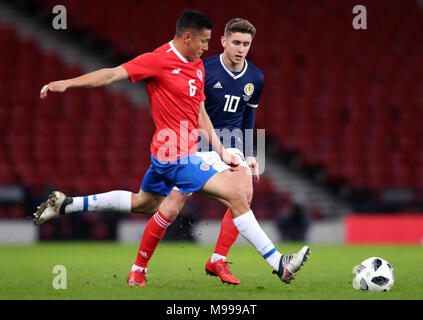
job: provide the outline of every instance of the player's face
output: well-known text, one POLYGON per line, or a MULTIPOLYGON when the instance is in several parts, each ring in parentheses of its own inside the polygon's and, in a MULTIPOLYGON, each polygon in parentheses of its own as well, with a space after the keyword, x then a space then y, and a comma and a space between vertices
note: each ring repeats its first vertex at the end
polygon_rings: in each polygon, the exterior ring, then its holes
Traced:
POLYGON ((225 55, 230 60, 232 64, 239 64, 243 63, 247 55, 252 43, 252 38, 251 34, 247 33, 236 32, 226 36, 222 36, 221 40, 225 55))
POLYGON ((204 52, 208 50, 208 44, 211 38, 211 30, 203 29, 204 30, 198 33, 191 33, 191 36, 188 44, 189 50, 189 56, 188 60, 193 61, 195 61, 199 59, 204 52))

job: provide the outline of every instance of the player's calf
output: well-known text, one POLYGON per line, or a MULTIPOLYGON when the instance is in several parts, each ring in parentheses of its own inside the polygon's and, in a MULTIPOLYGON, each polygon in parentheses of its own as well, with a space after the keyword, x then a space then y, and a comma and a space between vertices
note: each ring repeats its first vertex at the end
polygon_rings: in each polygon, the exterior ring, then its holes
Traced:
POLYGON ((158 211, 160 205, 165 198, 165 197, 155 194, 147 192, 140 190, 139 193, 131 195, 130 210, 131 213, 151 215, 158 211))

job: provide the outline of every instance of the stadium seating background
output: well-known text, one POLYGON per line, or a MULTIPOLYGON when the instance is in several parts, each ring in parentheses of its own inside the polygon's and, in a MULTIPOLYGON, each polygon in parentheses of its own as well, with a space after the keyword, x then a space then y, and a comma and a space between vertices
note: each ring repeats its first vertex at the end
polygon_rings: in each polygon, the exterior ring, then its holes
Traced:
MULTIPOLYGON (((220 52, 220 36, 227 21, 236 16, 248 18, 259 30, 248 58, 265 72, 265 87, 259 109, 256 113, 257 127, 266 129, 268 138, 276 144, 282 156, 294 154, 300 157, 303 169, 319 170, 325 174, 328 183, 341 183, 351 191, 364 191, 376 205, 386 190, 399 189, 410 191, 413 196, 411 202, 396 210, 400 211, 423 202, 423 129, 420 123, 423 118, 423 46, 421 38, 423 27, 423 12, 416 1, 361 1, 368 11, 368 30, 355 30, 352 26, 354 1, 321 0, 307 1, 243 0, 242 4, 225 1, 137 1, 65 0, 60 3, 67 8, 69 29, 88 35, 94 44, 111 48, 116 61, 125 61, 139 54, 153 49, 171 39, 177 18, 182 10, 188 8, 204 11, 213 18, 215 26, 207 57, 220 52)), ((149 162, 148 145, 154 130, 148 108, 135 108, 126 95, 112 93, 105 88, 72 90, 63 95, 51 95, 46 101, 38 99, 39 89, 49 81, 81 75, 82 71, 79 66, 70 65, 61 60, 58 54, 43 52, 35 41, 23 41, 17 37, 13 25, 1 25, 0 30, 0 62, 0 185, 20 184, 27 187, 32 199, 42 199, 50 188, 56 188, 73 195, 87 194, 117 189, 137 190, 149 162)), ((269 179, 265 179, 255 186, 255 213, 259 218, 276 219, 275 202, 287 203, 290 194, 277 194, 269 179)), ((86 218, 96 229, 94 238, 106 238, 111 235, 106 231, 120 218, 113 215, 102 218, 95 214, 86 218)), ((225 208, 212 201, 194 199, 192 201, 203 218, 220 218, 225 208)), ((22 7, 37 8, 48 22, 53 16, 50 9, 58 3, 52 0, 19 1, 22 7)), ((23 205, 0 206, 0 218, 22 218, 29 214, 23 205)), ((52 225, 43 229, 45 239, 57 237, 52 225)), ((69 218, 60 225, 77 223, 69 218)))

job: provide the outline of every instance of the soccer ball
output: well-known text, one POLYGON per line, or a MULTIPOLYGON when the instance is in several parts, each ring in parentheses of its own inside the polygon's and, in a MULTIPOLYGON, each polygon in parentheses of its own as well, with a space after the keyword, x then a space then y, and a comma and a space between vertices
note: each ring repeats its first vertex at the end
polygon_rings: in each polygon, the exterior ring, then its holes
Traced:
POLYGON ((394 272, 392 267, 389 262, 381 258, 377 257, 372 257, 365 260, 358 266, 354 269, 355 277, 353 281, 353 288, 358 289, 373 291, 388 291, 392 288, 394 281, 394 272))

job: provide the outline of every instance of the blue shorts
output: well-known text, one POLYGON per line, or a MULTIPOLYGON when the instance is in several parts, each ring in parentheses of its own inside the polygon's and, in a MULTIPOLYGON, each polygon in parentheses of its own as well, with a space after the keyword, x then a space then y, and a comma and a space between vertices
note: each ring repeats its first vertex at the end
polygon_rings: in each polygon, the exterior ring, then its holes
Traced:
POLYGON ((144 177, 141 185, 141 189, 146 192, 154 193, 166 197, 172 190, 174 186, 178 187, 181 194, 200 190, 211 177, 218 172, 213 167, 209 165, 200 157, 194 154, 192 154, 171 162, 162 162, 151 155, 151 164, 144 177))

